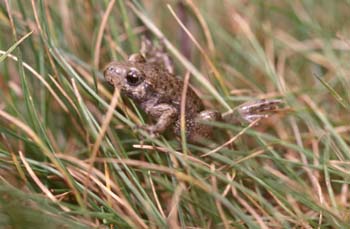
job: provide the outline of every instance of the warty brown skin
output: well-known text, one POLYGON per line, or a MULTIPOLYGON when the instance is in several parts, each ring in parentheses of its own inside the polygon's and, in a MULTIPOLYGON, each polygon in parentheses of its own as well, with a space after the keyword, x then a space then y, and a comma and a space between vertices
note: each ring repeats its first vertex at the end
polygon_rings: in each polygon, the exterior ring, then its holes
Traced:
MULTIPOLYGON (((143 128, 153 135, 161 133, 170 127, 177 136, 180 136, 180 114, 181 98, 183 87, 183 81, 171 74, 160 65, 155 63, 149 63, 139 54, 135 54, 130 57, 128 61, 122 62, 111 62, 106 68, 104 72, 105 79, 113 86, 121 91, 121 93, 129 97, 139 104, 142 110, 157 123, 143 128)), ((212 132, 212 128, 199 122, 203 121, 218 121, 222 119, 220 113, 214 111, 204 110, 204 106, 201 100, 193 90, 189 87, 187 90, 185 105, 186 135, 187 140, 191 142, 196 142, 203 138, 211 137, 212 132)))
MULTIPOLYGON (((171 73, 172 66, 168 66, 166 61, 159 63, 153 59, 149 61, 142 56, 148 56, 143 53, 138 53, 130 56, 128 60, 120 62, 114 61, 108 64, 104 71, 104 76, 106 80, 123 94, 127 96, 139 104, 142 110, 155 121, 155 124, 144 126, 143 129, 153 136, 162 133, 167 129, 171 128, 176 136, 180 136, 181 132, 180 127, 180 110, 182 93, 184 85, 183 81, 179 79, 171 73)), ((202 101, 192 89, 188 87, 186 96, 185 107, 186 135, 187 141, 194 143, 202 141, 211 137, 213 130, 211 126, 203 124, 203 122, 218 121, 225 121, 231 123, 249 123, 255 120, 268 117, 268 113, 273 113, 281 102, 280 100, 261 100, 242 105, 236 109, 234 113, 222 116, 219 112, 205 109, 202 101)), ((166 60, 169 58, 158 58, 166 60)), ((143 51, 147 54, 147 50, 143 51)))

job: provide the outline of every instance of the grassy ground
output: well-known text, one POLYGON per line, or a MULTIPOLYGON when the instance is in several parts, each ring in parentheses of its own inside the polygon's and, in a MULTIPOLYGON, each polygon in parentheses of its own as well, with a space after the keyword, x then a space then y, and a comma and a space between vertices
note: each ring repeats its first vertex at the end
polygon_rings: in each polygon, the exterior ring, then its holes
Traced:
POLYGON ((137 0, 93 1, 5 0, 0 2, 0 97, 0 226, 56 228, 104 227, 171 228, 346 228, 350 221, 349 201, 350 137, 350 102, 349 25, 350 1, 311 0, 307 1, 222 0, 146 1, 137 0), (235 147, 220 147, 213 151, 209 147, 189 145, 180 151, 177 140, 167 137, 150 139, 131 128, 146 119, 129 100, 123 99, 104 82, 102 75, 103 66, 113 59, 121 60, 139 49, 140 36, 144 34, 155 40, 163 36, 169 52, 175 60, 177 74, 184 77, 189 71, 191 84, 204 100, 207 107, 225 112, 243 102, 258 98, 280 98, 285 101, 287 109, 263 122, 257 127, 245 129, 240 138, 235 137, 244 127, 220 124, 222 141, 234 141, 235 147))

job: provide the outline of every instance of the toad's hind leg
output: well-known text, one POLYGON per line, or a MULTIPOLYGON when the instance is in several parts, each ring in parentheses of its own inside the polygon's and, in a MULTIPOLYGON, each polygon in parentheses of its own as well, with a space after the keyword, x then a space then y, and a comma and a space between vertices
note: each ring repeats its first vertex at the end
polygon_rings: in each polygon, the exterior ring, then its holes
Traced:
POLYGON ((189 142, 198 143, 206 141, 211 139, 212 137, 214 127, 209 124, 209 122, 222 121, 222 118, 220 113, 215 111, 209 110, 204 110, 196 115, 196 116, 192 122, 192 127, 187 130, 187 139, 189 142))
POLYGON ((232 112, 224 113, 223 116, 224 121, 230 124, 243 124, 243 125, 252 123, 252 122, 267 118, 272 115, 277 113, 279 110, 281 104, 283 104, 283 101, 278 99, 260 99, 262 100, 253 101, 245 103, 241 105, 233 111, 232 112))

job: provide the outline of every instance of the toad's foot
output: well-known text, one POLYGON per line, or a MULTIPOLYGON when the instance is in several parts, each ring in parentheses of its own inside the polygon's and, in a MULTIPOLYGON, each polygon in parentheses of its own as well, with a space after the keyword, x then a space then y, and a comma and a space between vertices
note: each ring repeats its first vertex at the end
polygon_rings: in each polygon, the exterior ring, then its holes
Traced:
POLYGON ((241 105, 233 111, 228 113, 223 114, 223 118, 226 122, 234 124, 249 124, 258 120, 267 118, 273 114, 277 113, 279 110, 281 104, 283 104, 283 101, 278 99, 270 99, 272 100, 265 99, 264 99, 256 101, 250 102, 245 103, 241 105))

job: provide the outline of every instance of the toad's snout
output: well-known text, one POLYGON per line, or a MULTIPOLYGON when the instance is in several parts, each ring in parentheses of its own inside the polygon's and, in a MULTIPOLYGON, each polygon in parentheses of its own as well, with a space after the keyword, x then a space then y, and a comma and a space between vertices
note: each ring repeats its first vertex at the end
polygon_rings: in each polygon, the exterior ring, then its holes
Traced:
POLYGON ((116 72, 116 68, 112 65, 109 65, 105 67, 104 73, 103 73, 105 78, 115 75, 117 71, 116 72))
POLYGON ((123 72, 121 69, 111 64, 109 65, 107 65, 103 73, 104 75, 105 80, 114 86, 118 86, 120 83, 120 82, 123 72))
POLYGON ((106 81, 113 85, 114 85, 113 78, 113 72, 115 71, 114 67, 110 66, 107 66, 105 69, 103 75, 104 73, 104 77, 106 81))

